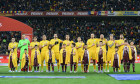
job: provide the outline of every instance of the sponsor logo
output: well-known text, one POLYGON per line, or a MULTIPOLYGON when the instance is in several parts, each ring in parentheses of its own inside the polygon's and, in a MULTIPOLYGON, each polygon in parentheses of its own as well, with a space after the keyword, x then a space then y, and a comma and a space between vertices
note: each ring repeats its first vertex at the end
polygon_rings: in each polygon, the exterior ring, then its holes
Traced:
POLYGON ((132 11, 133 12, 125 11, 126 12, 122 15, 137 15, 137 13, 136 13, 132 11))
POLYGON ((62 12, 62 15, 74 15, 74 12, 62 12))
POLYGON ((99 15, 103 16, 107 16, 108 15, 108 11, 98 11, 98 15, 101 16, 99 15))
POLYGON ((24 15, 22 16, 28 15, 27 12, 25 13, 15 13, 15 15, 24 15))
POLYGON ((31 15, 43 15, 43 12, 31 12, 31 15))
POLYGON ((115 12, 113 11, 108 11, 108 16, 115 16, 115 12))
POLYGON ((46 15, 59 15, 59 13, 57 12, 46 12, 46 15))
POLYGON ((88 12, 78 12, 77 15, 88 15, 88 12))

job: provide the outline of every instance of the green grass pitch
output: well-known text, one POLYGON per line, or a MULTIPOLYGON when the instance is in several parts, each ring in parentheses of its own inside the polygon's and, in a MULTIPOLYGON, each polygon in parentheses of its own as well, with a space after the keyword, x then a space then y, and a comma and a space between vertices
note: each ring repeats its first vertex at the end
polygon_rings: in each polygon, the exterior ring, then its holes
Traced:
MULTIPOLYGON (((69 73, 70 69, 69 65, 66 73, 61 72, 57 72, 57 67, 55 67, 55 72, 53 73, 46 73, 45 70, 45 66, 44 68, 44 72, 40 72, 36 73, 32 72, 8 72, 8 70, 9 70, 7 66, 0 66, 0 76, 84 76, 87 78, 83 79, 45 79, 37 78, 39 79, 33 78, 0 78, 0 84, 139 84, 140 82, 140 80, 131 80, 119 81, 107 75, 108 74, 140 74, 140 64, 136 64, 136 68, 134 69, 136 69, 134 73, 132 71, 132 64, 131 67, 131 71, 128 73, 121 72, 119 73, 113 73, 113 71, 111 67, 110 66, 110 71, 109 73, 105 72, 107 73, 97 73, 93 72, 93 66, 90 66, 90 72, 88 73, 83 73, 81 72, 81 68, 82 67, 78 66, 78 72, 76 73, 69 73)), ((123 69, 122 67, 121 69, 123 69)), ((61 67, 60 68, 61 70, 61 67)))

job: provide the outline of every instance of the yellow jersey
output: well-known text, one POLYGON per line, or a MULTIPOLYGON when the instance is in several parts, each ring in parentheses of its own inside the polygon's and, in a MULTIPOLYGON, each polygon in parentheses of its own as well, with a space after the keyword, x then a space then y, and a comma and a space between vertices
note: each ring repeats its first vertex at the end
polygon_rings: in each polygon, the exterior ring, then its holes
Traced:
POLYGON ((62 40, 58 39, 51 39, 50 44, 54 45, 52 48, 53 51, 54 49, 54 52, 59 52, 60 44, 60 43, 64 42, 62 40), (55 45, 55 42, 57 42, 59 43, 55 45))
POLYGON ((63 44, 66 44, 66 50, 71 50, 71 44, 75 42, 72 41, 65 40, 64 39, 63 44), (69 45, 68 46, 68 44, 69 44, 69 45))
POLYGON ((110 40, 107 42, 107 45, 108 45, 108 51, 115 51, 115 42, 111 40, 110 40), (109 45, 112 45, 112 47, 110 47, 109 45), (114 45, 113 42, 114 42, 114 45), (113 44, 113 45, 112 45, 113 44))
POLYGON ((76 45, 76 47, 80 47, 80 48, 77 49, 77 51, 78 53, 83 51, 84 43, 82 42, 77 42, 76 45), (81 47, 79 46, 83 46, 81 47))
MULTIPOLYGON (((123 43, 124 43, 124 40, 120 39, 121 40, 117 40, 117 44, 119 45, 123 43)), ((120 46, 119 46, 119 50, 123 50, 124 46, 124 45, 120 46)))
MULTIPOLYGON (((38 42, 31 42, 30 47, 34 47, 36 44, 38 47, 37 51, 38 49, 39 51, 39 47, 40 43, 38 42)), ((34 48, 32 49, 30 50, 33 51, 36 49, 34 48)))
POLYGON ((95 38, 93 39, 88 39, 87 43, 88 49, 89 50, 95 50, 97 46, 97 39, 95 38), (96 45, 92 46, 93 42, 95 44, 96 45))
POLYGON ((48 50, 48 47, 50 43, 48 40, 42 40, 39 45, 41 46, 45 46, 41 48, 41 52, 48 50), (43 45, 47 44, 46 45, 46 46, 43 45))
MULTIPOLYGON (((13 42, 9 43, 8 47, 10 48, 10 49, 15 47, 14 52, 17 56, 17 52, 18 44, 17 42, 11 43, 13 42)), ((11 54, 11 51, 10 52, 11 54)))

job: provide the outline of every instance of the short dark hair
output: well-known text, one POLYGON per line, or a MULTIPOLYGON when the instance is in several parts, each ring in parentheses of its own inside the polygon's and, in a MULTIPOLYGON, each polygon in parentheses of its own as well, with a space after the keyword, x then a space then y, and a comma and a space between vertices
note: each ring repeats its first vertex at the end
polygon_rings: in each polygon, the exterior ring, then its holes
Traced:
POLYGON ((124 42, 128 42, 126 39, 124 42))
POLYGON ((118 48, 118 46, 115 46, 115 48, 118 48))
POLYGON ((72 44, 75 48, 75 43, 73 43, 72 44))
POLYGON ((23 50, 28 50, 26 48, 23 50))
POLYGON ((101 41, 100 41, 98 42, 103 42, 101 41))
POLYGON ((52 48, 52 45, 51 44, 48 46, 52 48))
POLYGON ((35 45, 36 48, 38 45, 35 45))

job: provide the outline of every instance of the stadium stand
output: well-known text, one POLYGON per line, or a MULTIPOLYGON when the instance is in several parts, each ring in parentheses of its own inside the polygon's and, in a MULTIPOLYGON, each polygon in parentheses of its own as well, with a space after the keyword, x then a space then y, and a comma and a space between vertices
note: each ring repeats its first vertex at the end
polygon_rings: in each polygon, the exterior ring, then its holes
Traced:
POLYGON ((138 0, 0 0, 1 5, 0 6, 0 10, 3 11, 136 11, 140 10, 140 1, 138 0))

